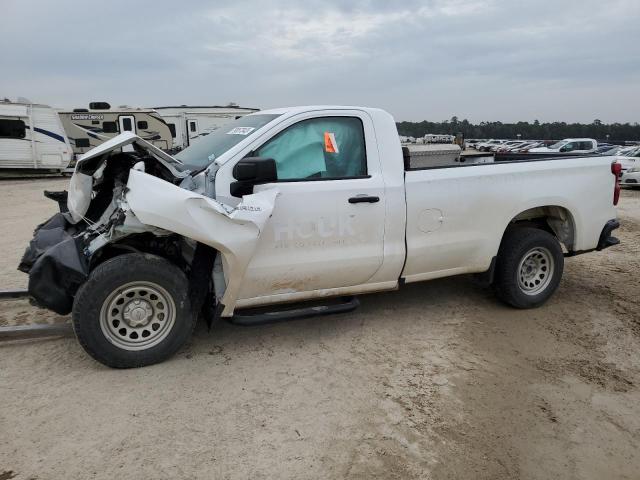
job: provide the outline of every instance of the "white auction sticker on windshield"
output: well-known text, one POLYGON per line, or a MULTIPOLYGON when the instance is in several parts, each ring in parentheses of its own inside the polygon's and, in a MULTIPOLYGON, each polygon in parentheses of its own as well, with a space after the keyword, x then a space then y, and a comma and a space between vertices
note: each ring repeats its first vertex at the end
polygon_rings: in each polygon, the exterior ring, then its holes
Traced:
POLYGON ((226 134, 233 135, 241 135, 245 136, 252 132, 256 128, 252 127, 235 127, 226 134))

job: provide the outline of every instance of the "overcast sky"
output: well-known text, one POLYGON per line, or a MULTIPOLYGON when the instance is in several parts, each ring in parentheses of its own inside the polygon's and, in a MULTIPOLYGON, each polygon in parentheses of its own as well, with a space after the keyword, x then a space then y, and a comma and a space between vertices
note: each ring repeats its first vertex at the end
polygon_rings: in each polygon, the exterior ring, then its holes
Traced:
POLYGON ((173 0, 77 0, 0 0, 3 21, 0 30, 0 96, 12 98, 19 96, 58 107, 86 107, 89 101, 107 101, 114 105, 157 106, 179 104, 226 104, 230 102, 261 108, 305 104, 349 104, 384 107, 399 120, 446 120, 454 115, 476 122, 486 120, 515 121, 520 120, 640 122, 640 0, 405 0, 401 2, 329 0, 281 1, 254 0, 226 2, 173 0))

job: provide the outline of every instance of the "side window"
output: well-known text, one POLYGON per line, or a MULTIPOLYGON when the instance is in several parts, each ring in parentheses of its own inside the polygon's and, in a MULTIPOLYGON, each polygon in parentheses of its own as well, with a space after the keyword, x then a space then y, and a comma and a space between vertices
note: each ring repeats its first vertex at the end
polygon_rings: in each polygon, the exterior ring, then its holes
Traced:
POLYGON ((147 129, 148 127, 148 122, 146 121, 138 121, 137 124, 137 128, 140 129, 147 129))
POLYGON ((106 121, 107 122, 103 122, 103 132, 106 133, 114 133, 118 132, 118 130, 116 122, 112 122, 106 121))
POLYGON ((189 125, 190 132, 196 132, 196 123, 195 121, 191 121, 190 120, 189 125))
POLYGON ((168 126, 171 133, 172 138, 176 138, 176 127, 174 123, 168 123, 167 126, 168 126))
POLYGON ((575 142, 569 142, 561 149, 566 152, 570 152, 577 149, 576 148, 577 146, 575 142))
POLYGON ((75 146, 78 148, 86 148, 90 147, 90 142, 88 138, 79 138, 75 139, 75 146))
POLYGON ((25 124, 22 120, 10 119, 0 119, 0 138, 9 138, 20 139, 25 138, 26 127, 25 124))
POLYGON ((279 180, 334 179, 361 177, 367 175, 366 154, 363 125, 360 119, 355 117, 322 117, 302 121, 289 127, 264 144, 255 152, 256 156, 275 159, 279 180))

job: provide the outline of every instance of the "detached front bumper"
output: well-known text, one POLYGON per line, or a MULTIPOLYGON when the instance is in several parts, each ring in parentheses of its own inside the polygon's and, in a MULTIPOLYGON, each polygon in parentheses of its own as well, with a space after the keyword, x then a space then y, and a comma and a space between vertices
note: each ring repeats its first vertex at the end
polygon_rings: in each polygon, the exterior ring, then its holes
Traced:
POLYGON ((612 236, 611 233, 616 229, 620 227, 619 220, 613 219, 608 221, 603 229, 599 238, 598 246, 596 248, 597 251, 600 251, 609 247, 620 244, 620 240, 616 237, 612 236))
POLYGON ((77 290, 88 277, 89 269, 88 261, 82 252, 85 246, 80 237, 76 235, 79 229, 68 222, 63 213, 57 213, 35 230, 34 236, 26 250, 18 269, 29 274, 28 289, 29 295, 39 306, 47 308, 61 315, 65 315, 71 312, 74 296, 77 290))

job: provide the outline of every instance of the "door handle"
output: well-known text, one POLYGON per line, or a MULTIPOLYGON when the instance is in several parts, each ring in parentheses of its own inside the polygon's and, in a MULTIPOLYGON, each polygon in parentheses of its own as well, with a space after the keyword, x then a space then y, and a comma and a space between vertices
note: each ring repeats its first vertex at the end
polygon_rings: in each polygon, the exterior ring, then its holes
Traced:
POLYGON ((379 202, 380 198, 377 196, 357 195, 359 196, 352 197, 348 199, 348 202, 352 204, 361 203, 374 203, 379 202))

